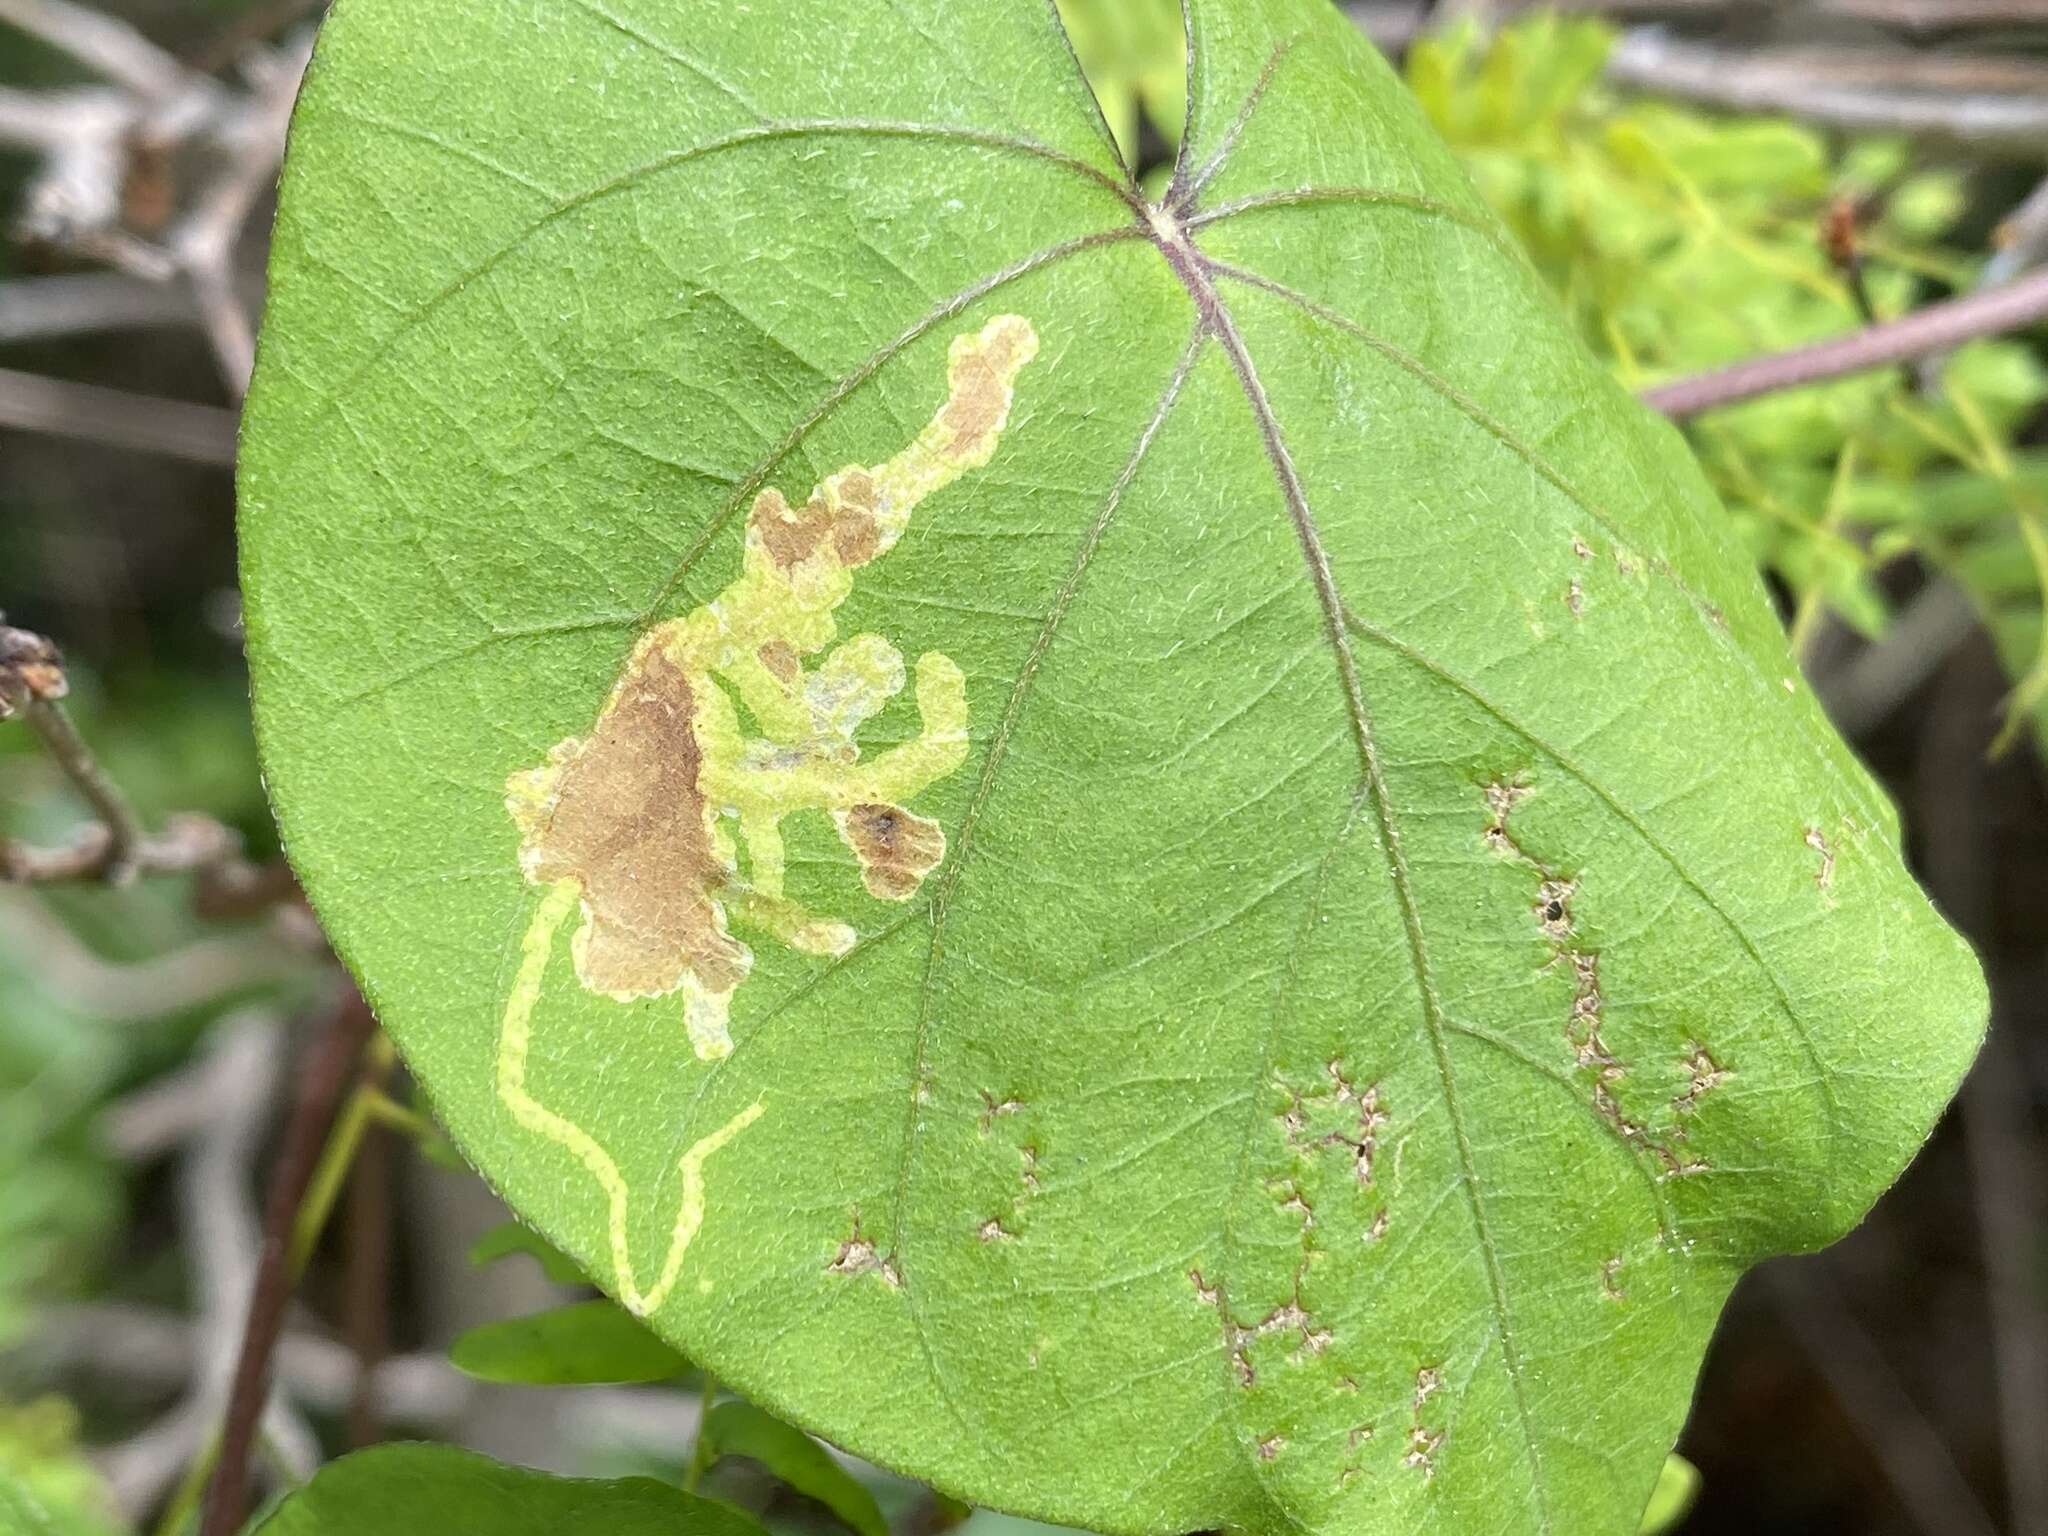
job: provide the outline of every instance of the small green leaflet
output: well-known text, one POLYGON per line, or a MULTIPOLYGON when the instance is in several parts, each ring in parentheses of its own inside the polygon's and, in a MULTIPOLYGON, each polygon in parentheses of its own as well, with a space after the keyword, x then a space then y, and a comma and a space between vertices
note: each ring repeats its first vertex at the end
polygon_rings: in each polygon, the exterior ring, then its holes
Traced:
POLYGON ((413 1536, 422 1531, 445 1531, 466 1536, 762 1536, 761 1528, 736 1510, 645 1477, 605 1481, 562 1478, 501 1464, 467 1451, 444 1445, 396 1444, 350 1454, 326 1466, 252 1529, 251 1536, 413 1536))
POLYGON ((449 1349, 451 1361, 468 1375, 492 1382, 532 1385, 570 1385, 666 1381, 689 1370, 689 1362, 647 1331, 647 1327, 609 1300, 593 1300, 479 1325, 460 1336, 449 1349))
POLYGON ((733 1399, 719 1403, 706 1418, 703 1429, 712 1457, 743 1456, 757 1461, 793 1490, 825 1505, 858 1536, 888 1536, 888 1526, 872 1493, 813 1439, 752 1404, 733 1399))
POLYGON ((1765 1254, 1818 1247, 1853 1225, 1919 1146, 1977 1045, 1986 1006, 1977 966, 1904 871, 1893 813, 1797 679, 1766 597, 1679 439, 1602 375, 1377 55, 1320 0, 1197 0, 1181 161, 1160 203, 1136 194, 1047 4, 797 0, 769 11, 658 0, 340 0, 297 115, 242 471, 244 572, 260 741, 288 847, 320 914, 457 1140, 524 1218, 692 1360, 778 1416, 971 1502, 1097 1530, 1633 1532, 1677 1431, 1705 1340, 1734 1278, 1765 1254))
POLYGON ((509 1220, 488 1231, 471 1246, 466 1258, 473 1267, 484 1268, 514 1256, 528 1256, 538 1264, 545 1278, 553 1284, 565 1286, 583 1286, 589 1283, 582 1269, 521 1223, 509 1220))

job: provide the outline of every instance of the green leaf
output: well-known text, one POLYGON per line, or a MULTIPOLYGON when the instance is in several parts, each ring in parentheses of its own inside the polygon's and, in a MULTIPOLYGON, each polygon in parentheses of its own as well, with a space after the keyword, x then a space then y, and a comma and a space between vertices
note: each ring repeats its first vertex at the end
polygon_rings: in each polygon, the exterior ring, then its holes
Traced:
POLYGON ((1641 1522, 1639 1536, 1663 1536, 1675 1528, 1696 1502, 1701 1486, 1701 1478, 1697 1469, 1683 1457, 1674 1454, 1667 1458, 1641 1522))
POLYGON ((859 1536, 887 1536, 888 1527, 872 1493, 812 1438, 752 1404, 729 1399, 715 1406, 702 1428, 713 1457, 744 1456, 759 1462, 790 1488, 825 1505, 859 1536))
POLYGON ((443 1445, 397 1444, 354 1453, 331 1463, 256 1526, 251 1536, 412 1536, 421 1531, 445 1531, 466 1536, 761 1536, 760 1528, 737 1511, 651 1479, 589 1480, 562 1478, 497 1463, 469 1451, 443 1445))
POLYGON ((1377 55, 1321 0, 1196 0, 1190 127, 1166 206, 1141 204, 1044 4, 806 0, 768 10, 645 0, 341 0, 297 114, 241 480, 250 643, 266 775, 306 888, 455 1137, 519 1212, 695 1361, 781 1417, 971 1501, 1098 1530, 1634 1532, 1728 1287, 1759 1257, 1828 1243, 1855 1222, 1921 1143, 1980 1039, 1982 978, 1903 868, 1894 813, 1799 682, 1763 589, 1680 439, 1605 376, 1377 55))
POLYGON ((473 1244, 468 1254, 470 1265, 480 1268, 487 1267, 511 1256, 524 1255, 538 1262, 546 1279, 557 1285, 577 1286, 589 1284, 588 1278, 579 1266, 522 1223, 509 1220, 486 1233, 473 1244))
POLYGON ((1140 114, 1149 119, 1169 147, 1177 143, 1186 107, 1184 35, 1177 0, 1057 0, 1059 13, 1080 64, 1127 161, 1137 162, 1140 114))
POLYGON ((19 1408, 0 1403, 0 1536, 118 1536, 126 1527, 117 1516, 110 1491, 77 1444, 78 1416, 68 1401, 44 1397, 19 1408))
POLYGON ((460 1370, 481 1380, 523 1385, 571 1385, 665 1381, 690 1369, 689 1362, 653 1335, 645 1326, 610 1301, 595 1300, 481 1325, 461 1335, 450 1348, 450 1359, 460 1370))

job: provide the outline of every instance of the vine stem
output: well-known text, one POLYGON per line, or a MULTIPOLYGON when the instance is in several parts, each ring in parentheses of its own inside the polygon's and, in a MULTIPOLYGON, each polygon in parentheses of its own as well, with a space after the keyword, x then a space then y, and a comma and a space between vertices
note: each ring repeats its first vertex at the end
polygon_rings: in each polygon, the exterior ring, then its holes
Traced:
POLYGON ((1677 421, 1767 395, 1887 367, 1979 339, 2023 329, 2048 318, 2048 268, 2008 284, 1929 306, 1905 317, 1813 345, 1755 359, 1651 389, 1642 395, 1644 403, 1677 421))
POLYGON ((703 1372, 698 1423, 690 1457, 683 1474, 682 1485, 686 1492, 696 1493, 713 1459, 713 1448, 708 1431, 708 1423, 719 1388, 715 1376, 707 1370, 703 1372))
POLYGON ((269 1385, 270 1365, 292 1288, 341 1189, 370 1114, 369 1095, 360 1088, 342 1108, 343 1091, 376 1030, 375 1019, 367 1003, 353 988, 330 1015, 303 1068, 266 1204, 263 1239, 249 1310, 201 1521, 200 1536, 233 1536, 246 1513, 249 1463, 269 1385))

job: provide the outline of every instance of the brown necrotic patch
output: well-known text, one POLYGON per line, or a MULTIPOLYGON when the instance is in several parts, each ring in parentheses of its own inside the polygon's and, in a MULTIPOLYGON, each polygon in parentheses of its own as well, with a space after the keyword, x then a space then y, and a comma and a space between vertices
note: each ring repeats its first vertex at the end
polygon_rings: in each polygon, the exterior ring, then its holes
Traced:
POLYGON ((833 514, 824 497, 816 494, 799 509, 792 509, 780 491, 770 488, 757 497, 750 514, 751 527, 776 565, 785 570, 793 569, 808 559, 833 531, 833 514))
POLYGON ((699 779, 701 752, 694 728, 696 704, 690 677, 656 646, 637 654, 590 738, 565 742, 540 775, 551 780, 524 829, 523 857, 528 877, 538 883, 578 882, 586 919, 573 944, 578 977, 587 988, 622 1000, 673 992, 690 973, 712 990, 729 990, 746 976, 747 950, 729 934, 715 896, 729 872, 712 845, 699 779))
POLYGON ((1019 357, 1036 350, 1036 338, 1025 329, 1010 327, 989 331, 985 345, 975 351, 954 355, 949 371, 950 396, 941 416, 951 437, 943 451, 948 457, 961 460, 980 459, 1007 418, 1011 399, 1010 381, 1020 365, 1019 357))
POLYGON ((882 900, 903 901, 915 894, 927 874, 945 857, 945 837, 938 823, 889 804, 862 803, 834 815, 841 837, 857 856, 867 892, 882 900))

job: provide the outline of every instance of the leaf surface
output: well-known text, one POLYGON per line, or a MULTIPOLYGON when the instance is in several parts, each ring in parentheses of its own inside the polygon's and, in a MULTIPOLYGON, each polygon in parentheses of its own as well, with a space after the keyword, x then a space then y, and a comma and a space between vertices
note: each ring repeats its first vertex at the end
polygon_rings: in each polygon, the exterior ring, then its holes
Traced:
POLYGON ((1982 979, 1903 869, 1893 814, 1799 682, 1762 589, 1680 441, 1599 371, 1382 62, 1334 10, 1308 0, 1196 0, 1182 163, 1159 205, 1135 194, 1046 5, 806 0, 766 12, 649 0, 532 0, 515 8, 341 0, 298 112, 243 470, 244 564, 261 746, 306 889, 454 1134, 523 1216, 704 1368, 787 1419, 971 1501, 1101 1530, 1632 1532, 1678 1427, 1705 1340, 1734 1277, 1761 1255, 1822 1245, 1854 1223, 1924 1138, 1980 1037, 1982 979))

